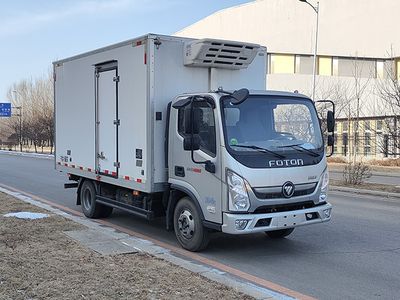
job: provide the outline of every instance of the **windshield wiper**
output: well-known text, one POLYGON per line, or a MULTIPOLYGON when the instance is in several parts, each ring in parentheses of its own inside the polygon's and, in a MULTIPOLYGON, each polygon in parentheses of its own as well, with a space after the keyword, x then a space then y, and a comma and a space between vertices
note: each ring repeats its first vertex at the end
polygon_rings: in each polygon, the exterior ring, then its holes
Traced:
POLYGON ((275 155, 277 157, 282 159, 286 157, 278 153, 265 148, 259 147, 255 145, 231 145, 231 146, 243 148, 252 149, 257 150, 264 153, 269 153, 275 155))
POLYGON ((303 144, 295 144, 291 145, 280 146, 277 148, 292 148, 299 151, 307 153, 312 156, 314 157, 318 157, 319 155, 319 154, 313 151, 302 146, 301 145, 303 144))

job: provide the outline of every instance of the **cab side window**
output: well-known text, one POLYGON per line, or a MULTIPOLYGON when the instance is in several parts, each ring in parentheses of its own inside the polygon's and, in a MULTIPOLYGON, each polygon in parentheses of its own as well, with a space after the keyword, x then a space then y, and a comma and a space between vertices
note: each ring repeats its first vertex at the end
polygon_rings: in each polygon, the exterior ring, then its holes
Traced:
MULTIPOLYGON (((216 154, 216 139, 215 124, 214 113, 212 107, 205 101, 196 101, 194 103, 195 107, 200 108, 201 113, 200 114, 199 134, 200 138, 200 150, 215 158, 216 154)), ((179 109, 178 114, 178 132, 181 136, 185 137, 185 124, 184 120, 185 116, 184 111, 186 109, 191 109, 187 106, 179 109)))

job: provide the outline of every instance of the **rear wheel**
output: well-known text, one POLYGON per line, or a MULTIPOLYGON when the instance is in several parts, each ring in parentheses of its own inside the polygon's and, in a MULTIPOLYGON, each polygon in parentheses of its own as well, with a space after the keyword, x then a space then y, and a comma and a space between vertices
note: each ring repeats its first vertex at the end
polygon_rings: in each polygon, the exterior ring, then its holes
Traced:
POLYGON ((207 247, 209 240, 209 233, 205 227, 204 229, 200 215, 200 213, 194 203, 188 197, 184 197, 178 201, 174 211, 174 229, 176 237, 181 246, 186 249, 190 251, 199 251, 204 249, 207 247))
POLYGON ((112 212, 113 208, 104 205, 96 202, 96 191, 93 183, 89 180, 85 180, 81 187, 80 194, 82 210, 86 217, 91 218, 104 218, 109 216, 112 212))
POLYGON ((291 234, 294 230, 294 228, 289 228, 287 229, 278 230, 272 231, 267 231, 265 232, 270 238, 275 239, 283 238, 291 234))

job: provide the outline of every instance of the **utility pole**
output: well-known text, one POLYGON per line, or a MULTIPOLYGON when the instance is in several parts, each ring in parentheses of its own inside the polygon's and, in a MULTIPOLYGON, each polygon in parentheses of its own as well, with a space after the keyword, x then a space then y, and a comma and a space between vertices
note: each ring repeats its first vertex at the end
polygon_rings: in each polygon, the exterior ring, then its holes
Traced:
POLYGON ((314 51, 313 70, 313 79, 312 96, 312 100, 315 101, 316 82, 317 64, 317 56, 318 38, 319 18, 319 4, 318 0, 315 6, 306 0, 299 0, 299 1, 307 4, 313 9, 316 14, 316 22, 315 41, 314 51))
MULTIPOLYGON (((19 114, 14 115, 19 117, 19 138, 20 152, 22 152, 22 147, 23 143, 22 136, 22 105, 18 106, 11 107, 19 110, 19 114)), ((17 97, 18 91, 14 90, 13 89, 13 93, 15 94, 15 100, 17 103, 17 97)))

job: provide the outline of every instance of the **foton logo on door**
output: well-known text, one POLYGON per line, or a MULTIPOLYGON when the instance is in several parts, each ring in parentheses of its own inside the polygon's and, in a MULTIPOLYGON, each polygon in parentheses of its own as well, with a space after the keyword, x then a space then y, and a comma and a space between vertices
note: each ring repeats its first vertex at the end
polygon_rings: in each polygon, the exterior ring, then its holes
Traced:
POLYGON ((270 168, 279 167, 287 167, 298 166, 302 166, 304 165, 304 161, 301 159, 287 159, 283 160, 270 160, 269 162, 269 166, 270 168))

